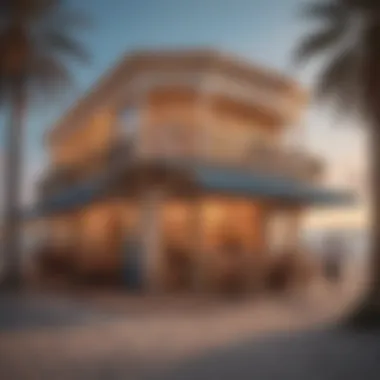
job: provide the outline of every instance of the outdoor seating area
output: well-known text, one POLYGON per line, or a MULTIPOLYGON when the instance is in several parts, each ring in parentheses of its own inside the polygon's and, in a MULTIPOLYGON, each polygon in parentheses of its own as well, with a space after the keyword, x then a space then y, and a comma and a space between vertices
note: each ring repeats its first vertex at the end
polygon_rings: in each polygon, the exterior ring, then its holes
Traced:
MULTIPOLYGON (((247 267, 243 256, 238 254, 239 250, 234 250, 235 246, 227 245, 224 250, 220 252, 220 259, 208 276, 205 280, 206 286, 200 289, 196 286, 197 273, 196 266, 191 258, 191 251, 180 250, 173 247, 167 249, 167 260, 163 275, 163 282, 161 290, 166 293, 177 294, 197 293, 199 289, 202 293, 210 292, 224 296, 241 296, 248 295, 253 296, 273 293, 280 294, 299 290, 306 287, 314 280, 323 275, 320 265, 308 255, 301 256, 300 254, 285 252, 274 256, 263 265, 252 270, 247 274, 247 267)), ((133 282, 133 271, 129 271, 129 278, 125 278, 125 272, 120 270, 115 272, 93 271, 87 274, 79 272, 74 262, 70 258, 76 253, 57 250, 55 252, 49 251, 45 248, 40 250, 36 255, 36 271, 33 282, 48 289, 56 285, 71 285, 89 287, 100 290, 110 289, 127 292, 134 291, 133 282)))

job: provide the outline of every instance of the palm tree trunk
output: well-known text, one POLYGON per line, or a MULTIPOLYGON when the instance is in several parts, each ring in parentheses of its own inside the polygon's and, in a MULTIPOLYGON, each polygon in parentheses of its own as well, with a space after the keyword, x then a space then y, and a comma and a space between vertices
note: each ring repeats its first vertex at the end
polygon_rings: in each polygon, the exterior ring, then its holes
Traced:
POLYGON ((372 193, 371 196, 372 217, 371 224, 371 259, 370 266, 371 270, 370 274, 371 278, 371 285, 368 298, 380 308, 380 127, 380 115, 377 116, 378 121, 373 126, 370 138, 370 145, 371 160, 370 176, 372 193))
POLYGON ((11 111, 9 128, 7 130, 6 142, 7 146, 5 172, 4 178, 5 192, 5 213, 4 240, 3 251, 5 268, 4 285, 8 288, 12 289, 17 288, 21 285, 21 218, 21 191, 22 169, 22 153, 24 129, 24 119, 26 111, 26 94, 24 89, 22 80, 16 80, 12 87, 10 102, 11 111))
POLYGON ((349 327, 360 328, 376 328, 380 327, 380 127, 380 108, 374 116, 372 123, 372 127, 370 131, 370 142, 369 146, 370 154, 370 187, 372 191, 371 198, 371 220, 370 243, 370 260, 369 265, 370 269, 369 273, 370 281, 370 285, 367 293, 352 314, 348 316, 346 323, 349 327))

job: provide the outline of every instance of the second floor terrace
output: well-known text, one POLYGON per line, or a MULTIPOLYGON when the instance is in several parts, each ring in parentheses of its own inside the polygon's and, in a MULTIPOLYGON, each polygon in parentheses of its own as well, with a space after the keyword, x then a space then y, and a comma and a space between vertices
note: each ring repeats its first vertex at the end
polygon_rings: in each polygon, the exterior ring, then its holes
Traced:
POLYGON ((175 147, 171 149, 152 151, 148 154, 141 156, 132 142, 120 140, 116 142, 104 153, 95 156, 78 165, 68 166, 50 166, 40 181, 40 193, 42 197, 57 193, 93 178, 102 178, 119 172, 128 166, 138 166, 143 163, 162 164, 174 162, 184 162, 196 165, 206 165, 245 172, 248 175, 260 175, 275 178, 283 178, 293 180, 302 183, 319 183, 323 173, 323 165, 322 161, 307 153, 296 148, 262 147, 248 147, 246 151, 235 151, 229 154, 222 152, 219 156, 215 154, 211 157, 202 157, 190 151, 186 152, 175 147))

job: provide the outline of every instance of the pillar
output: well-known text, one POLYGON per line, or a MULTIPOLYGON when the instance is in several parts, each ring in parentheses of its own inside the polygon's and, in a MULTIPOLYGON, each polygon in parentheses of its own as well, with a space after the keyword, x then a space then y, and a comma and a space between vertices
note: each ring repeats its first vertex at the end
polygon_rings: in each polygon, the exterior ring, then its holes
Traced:
POLYGON ((287 235, 286 247, 289 251, 296 252, 298 252, 300 247, 300 214, 299 210, 289 210, 288 212, 287 223, 287 232, 286 237, 287 235))
POLYGON ((202 214, 202 204, 201 199, 197 198, 191 201, 190 206, 189 220, 190 224, 190 232, 189 236, 191 240, 190 239, 190 244, 192 252, 193 272, 193 286, 195 291, 200 291, 204 290, 205 280, 205 259, 203 247, 203 227, 204 229, 202 214))
POLYGON ((249 272, 248 283, 248 290, 255 292, 260 290, 264 287, 266 278, 266 273, 270 264, 271 257, 270 256, 268 240, 269 238, 269 223, 271 212, 269 207, 265 204, 261 202, 256 202, 252 207, 256 208, 253 216, 252 231, 252 238, 250 254, 248 261, 247 268, 249 272))
POLYGON ((296 291, 304 288, 304 282, 306 271, 305 273, 306 268, 303 264, 303 258, 299 256, 304 255, 300 248, 301 243, 300 240, 300 219, 301 215, 299 209, 294 207, 286 210, 286 221, 285 232, 286 240, 284 241, 285 249, 291 256, 290 260, 294 260, 291 265, 291 274, 290 282, 288 285, 290 290, 296 291))
POLYGON ((163 268, 162 241, 162 211, 163 199, 162 192, 158 189, 153 189, 143 195, 142 199, 140 228, 141 248, 142 259, 143 285, 146 290, 150 292, 159 292, 162 290, 163 282, 163 268))
POLYGON ((262 229, 262 250, 263 248, 262 256, 260 262, 260 280, 258 286, 259 289, 265 289, 270 274, 273 267, 273 261, 275 258, 273 244, 273 221, 277 213, 276 206, 270 203, 263 205, 261 217, 262 229))

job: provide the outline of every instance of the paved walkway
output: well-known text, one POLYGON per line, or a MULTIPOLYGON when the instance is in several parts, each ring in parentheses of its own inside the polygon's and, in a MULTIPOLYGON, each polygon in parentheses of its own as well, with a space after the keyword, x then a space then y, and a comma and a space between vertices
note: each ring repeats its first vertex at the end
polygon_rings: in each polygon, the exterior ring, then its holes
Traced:
POLYGON ((0 295, 0 333, 18 332, 22 331, 26 332, 32 330, 38 329, 71 327, 109 321, 113 316, 109 313, 102 313, 98 310, 84 307, 80 302, 73 300, 48 296, 25 295, 16 297, 9 295, 0 295))
MULTIPOLYGON (((57 297, 53 299, 46 297, 30 297, 26 299, 0 299, 1 312, 6 314, 10 304, 12 318, 2 318, 3 329, 0 333, 0 372, 6 380, 51 379, 139 379, 157 377, 162 373, 182 379, 181 364, 225 347, 235 347, 234 352, 239 352, 242 343, 247 357, 262 345, 254 342, 267 333, 305 329, 318 324, 330 322, 344 311, 352 298, 341 290, 318 289, 315 293, 294 298, 232 301, 212 300, 193 298, 184 299, 174 298, 140 298, 121 295, 99 295, 91 297, 57 297), (175 366, 179 367, 179 373, 168 371, 175 366), (13 317, 18 323, 10 323, 10 329, 6 326, 13 317)), ((202 371, 204 367, 189 365, 202 371)), ((215 375, 202 378, 219 379, 215 375)), ((183 369, 188 374, 185 363, 183 369)))
POLYGON ((211 380, 228 380, 232 379, 247 380, 257 379, 264 380, 378 380, 380 376, 380 333, 362 334, 336 329, 325 329, 323 330, 301 332, 290 334, 285 334, 261 340, 253 339, 221 349, 217 349, 187 361, 179 364, 176 369, 150 377, 150 379, 163 380, 211 380))

